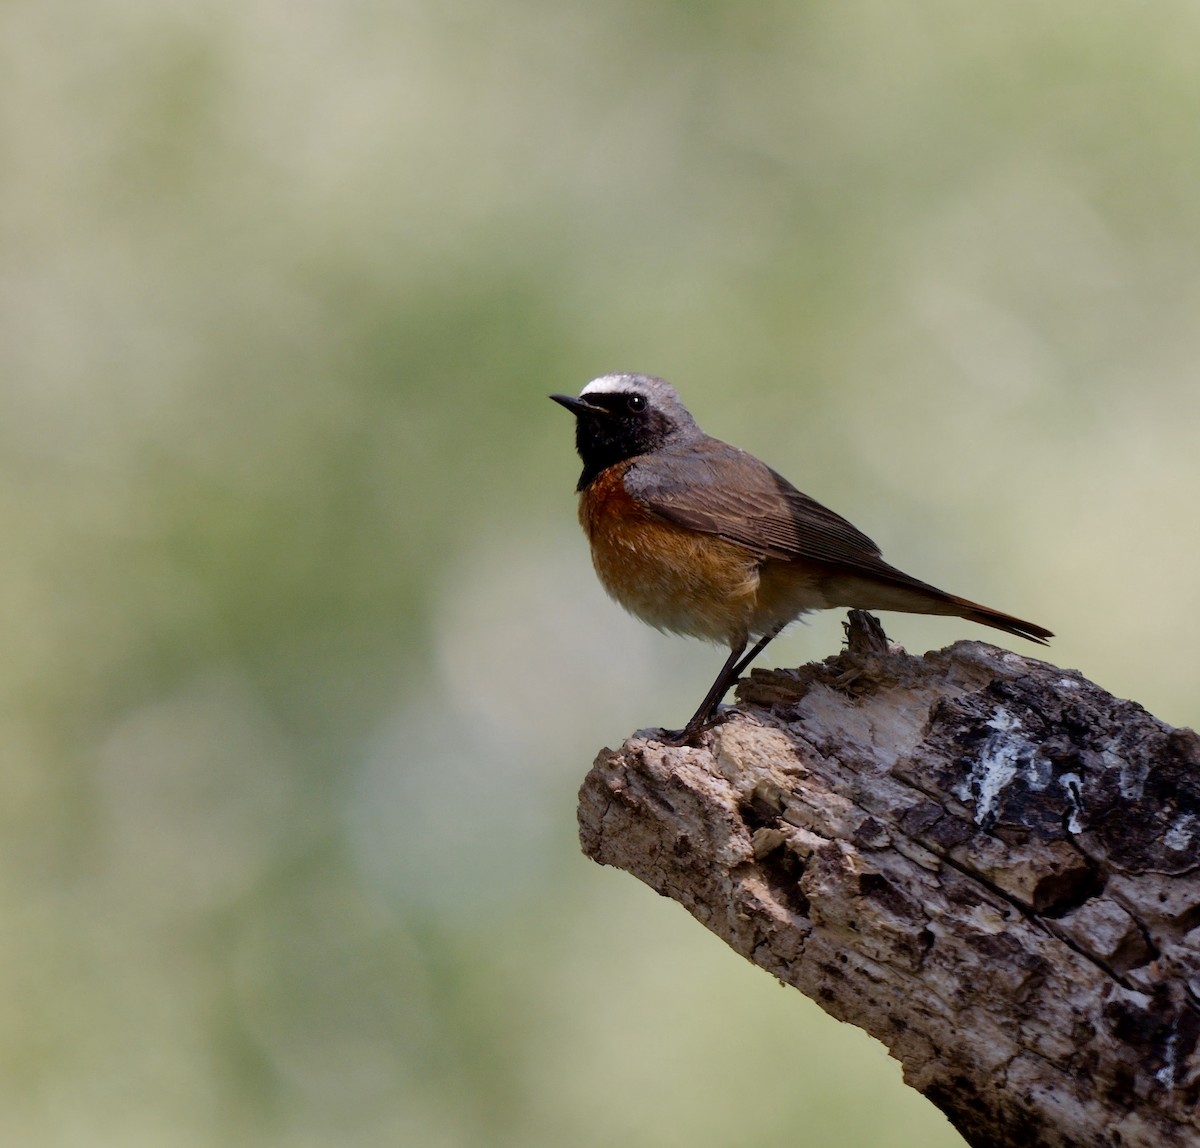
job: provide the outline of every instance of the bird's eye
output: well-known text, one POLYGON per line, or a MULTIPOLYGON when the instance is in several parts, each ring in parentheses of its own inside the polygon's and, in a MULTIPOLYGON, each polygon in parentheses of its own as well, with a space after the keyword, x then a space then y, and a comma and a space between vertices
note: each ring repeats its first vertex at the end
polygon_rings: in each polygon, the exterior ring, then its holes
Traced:
POLYGON ((646 408, 647 401, 645 397, 639 394, 634 394, 629 396, 627 403, 629 410, 636 413, 642 411, 646 408))

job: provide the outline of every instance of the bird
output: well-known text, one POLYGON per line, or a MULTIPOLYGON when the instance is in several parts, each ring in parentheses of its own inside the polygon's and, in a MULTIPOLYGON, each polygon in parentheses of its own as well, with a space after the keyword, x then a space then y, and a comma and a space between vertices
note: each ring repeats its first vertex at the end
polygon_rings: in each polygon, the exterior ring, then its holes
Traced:
POLYGON ((808 496, 754 455, 704 433, 668 381, 648 374, 618 373, 594 378, 575 396, 554 393, 548 396, 574 414, 576 446, 583 468, 577 484, 579 520, 589 541, 594 569, 606 592, 629 612, 658 629, 727 645, 730 655, 686 727, 666 739, 685 746, 717 722, 716 711, 729 688, 787 625, 810 611, 840 607, 956 616, 1043 644, 1054 635, 1041 626, 941 590, 886 563, 878 546, 847 520, 808 496))

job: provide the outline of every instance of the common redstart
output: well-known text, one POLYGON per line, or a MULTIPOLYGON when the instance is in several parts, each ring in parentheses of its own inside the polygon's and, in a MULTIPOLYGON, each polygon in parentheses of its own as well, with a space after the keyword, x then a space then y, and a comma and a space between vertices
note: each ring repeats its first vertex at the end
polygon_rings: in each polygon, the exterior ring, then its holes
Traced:
POLYGON ((731 684, 788 624, 811 610, 842 607, 957 616, 1044 644, 1053 634, 1043 627, 950 594, 901 572, 884 561, 878 546, 852 524, 801 492, 759 459, 702 432, 668 381, 643 374, 612 374, 592 380, 577 397, 556 394, 549 396, 576 415, 576 446, 584 466, 578 484, 580 521, 589 539, 594 567, 607 592, 631 613, 659 629, 728 644, 730 655, 694 715, 675 739, 684 743, 712 724, 715 711, 731 684))

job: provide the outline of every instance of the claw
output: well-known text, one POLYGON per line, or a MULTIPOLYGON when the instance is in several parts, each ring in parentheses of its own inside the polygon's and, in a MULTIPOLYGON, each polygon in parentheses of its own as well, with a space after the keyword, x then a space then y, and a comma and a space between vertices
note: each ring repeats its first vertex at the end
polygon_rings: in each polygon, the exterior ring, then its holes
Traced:
POLYGON ((734 706, 728 706, 700 721, 693 720, 682 730, 675 731, 663 730, 659 739, 662 744, 673 746, 695 746, 700 735, 739 715, 740 711, 734 706))

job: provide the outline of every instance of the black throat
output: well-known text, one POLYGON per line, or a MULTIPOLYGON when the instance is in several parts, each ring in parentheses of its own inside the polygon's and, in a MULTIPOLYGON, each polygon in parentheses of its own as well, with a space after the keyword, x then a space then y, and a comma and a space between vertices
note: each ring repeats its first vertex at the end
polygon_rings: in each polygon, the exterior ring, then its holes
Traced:
MULTIPOLYGON (((603 472, 615 464, 650 452, 663 444, 674 428, 672 422, 658 410, 651 408, 635 414, 622 413, 619 409, 608 409, 611 405, 604 401, 605 410, 577 415, 576 434, 576 447, 584 466, 575 490, 583 491, 603 472)), ((601 395, 596 399, 605 400, 611 396, 601 395)))

